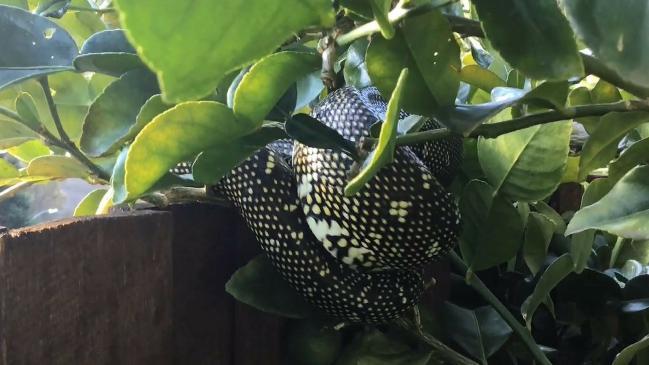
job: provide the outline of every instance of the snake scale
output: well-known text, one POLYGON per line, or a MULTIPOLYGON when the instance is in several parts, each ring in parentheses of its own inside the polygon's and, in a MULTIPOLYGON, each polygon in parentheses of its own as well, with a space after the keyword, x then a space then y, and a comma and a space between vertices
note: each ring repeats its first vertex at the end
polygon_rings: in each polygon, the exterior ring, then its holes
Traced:
MULTIPOLYGON (((412 147, 397 147, 393 164, 385 167, 356 195, 345 198, 343 191, 353 160, 337 151, 309 147, 300 143, 274 143, 260 150, 225 176, 214 188, 233 203, 255 235, 263 250, 282 277, 309 302, 331 316, 351 322, 384 323, 397 317, 417 303, 425 288, 422 273, 422 266, 447 253, 456 242, 459 231, 459 213, 453 197, 445 188, 453 177, 461 155, 461 139, 449 138, 412 147)), ((350 86, 334 91, 314 108, 312 115, 353 142, 369 134, 370 126, 384 118, 386 103, 375 88, 355 89, 350 86)), ((423 128, 437 128, 438 124, 431 120, 423 128)))

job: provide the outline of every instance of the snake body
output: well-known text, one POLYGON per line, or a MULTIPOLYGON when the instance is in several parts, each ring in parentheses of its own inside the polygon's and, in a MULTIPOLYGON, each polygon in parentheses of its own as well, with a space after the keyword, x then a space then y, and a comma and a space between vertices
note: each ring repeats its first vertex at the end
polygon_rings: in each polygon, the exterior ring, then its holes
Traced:
MULTIPOLYGON (((442 185, 450 180, 459 161, 460 140, 442 140, 415 148, 399 147, 396 152, 394 163, 384 168, 354 197, 345 197, 343 191, 352 159, 335 151, 312 148, 296 142, 290 159, 285 144, 270 145, 260 150, 224 177, 215 188, 234 204, 256 236, 263 250, 282 277, 309 302, 334 317, 353 322, 382 323, 395 318, 417 303, 424 290, 421 270, 423 265, 445 254, 456 243, 459 227, 459 215, 453 198, 442 185)), ((374 87, 362 90, 346 87, 333 92, 315 108, 312 115, 354 142, 369 134, 369 127, 382 119, 386 108, 385 103, 374 87)))

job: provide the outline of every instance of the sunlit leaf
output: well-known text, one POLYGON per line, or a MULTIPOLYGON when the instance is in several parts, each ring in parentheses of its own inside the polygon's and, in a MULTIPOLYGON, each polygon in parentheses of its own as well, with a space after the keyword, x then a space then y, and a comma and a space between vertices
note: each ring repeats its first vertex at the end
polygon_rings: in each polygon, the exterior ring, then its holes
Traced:
MULTIPOLYGON (((270 55, 257 62, 242 78, 234 94, 233 109, 236 116, 240 119, 249 123, 254 126, 258 126, 277 103, 288 88, 300 78, 319 68, 321 63, 319 57, 311 53, 285 51, 270 55)), ((283 111, 290 115, 292 110, 283 111)))
POLYGON ((433 11, 420 16, 407 19, 402 27, 390 41, 378 35, 373 36, 366 54, 366 62, 369 75, 373 83, 384 96, 391 95, 396 86, 401 68, 408 68, 412 74, 404 88, 403 106, 404 110, 417 114, 424 115, 431 114, 440 106, 453 105, 459 85, 459 75, 460 65, 459 48, 451 31, 447 20, 438 11, 433 11))
POLYGON ((108 189, 101 188, 92 191, 85 196, 79 203, 76 207, 74 211, 74 216, 77 217, 86 216, 90 216, 95 214, 99 206, 101 201, 107 193, 108 189))
POLYGON ((525 238, 523 246, 523 257, 532 274, 536 275, 542 267, 545 261, 548 249, 554 230, 554 224, 546 217, 540 213, 531 212, 528 217, 528 221, 525 228, 525 238))
POLYGON ((180 162, 190 160, 200 152, 231 141, 255 130, 247 123, 242 123, 235 118, 231 110, 224 105, 216 102, 203 101, 205 102, 188 102, 179 104, 157 116, 140 132, 131 146, 126 162, 125 186, 128 200, 134 199, 140 196, 148 190, 170 169, 180 162))
POLYGON ((228 72, 252 62, 272 52, 294 33, 309 26, 333 26, 334 14, 330 0, 255 0, 243 2, 234 0, 219 1, 181 2, 173 0, 144 0, 136 1, 122 0, 116 2, 120 10, 121 21, 127 30, 127 34, 143 59, 158 74, 165 101, 174 102, 200 98, 211 93, 228 72), (169 29, 172 24, 173 32, 161 32, 160 29, 169 29))
POLYGON ((85 178, 89 176, 90 172, 88 168, 75 159, 70 157, 53 155, 38 157, 30 161, 30 162, 26 169, 27 174, 31 176, 58 178, 85 178))

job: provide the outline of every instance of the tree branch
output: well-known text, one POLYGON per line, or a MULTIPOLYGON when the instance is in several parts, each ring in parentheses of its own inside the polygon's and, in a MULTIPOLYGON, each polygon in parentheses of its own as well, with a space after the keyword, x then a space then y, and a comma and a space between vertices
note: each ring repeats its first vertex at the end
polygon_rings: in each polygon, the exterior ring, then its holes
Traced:
POLYGON ((478 365, 477 363, 470 359, 455 351, 443 343, 433 336, 421 330, 418 326, 403 318, 401 318, 395 321, 396 325, 428 345, 433 349, 434 354, 442 358, 447 363, 455 365, 478 365))
POLYGON ((103 8, 105 9, 87 7, 75 6, 71 5, 66 9, 68 10, 84 12, 94 12, 100 15, 107 13, 112 13, 117 11, 113 8, 103 8))
POLYGON ((475 290, 488 302, 489 302, 505 321, 520 338, 530 351, 532 356, 538 364, 547 365, 553 365, 541 350, 539 346, 535 341, 528 330, 514 317, 504 305, 474 273, 467 276, 468 268, 464 262, 455 252, 451 252, 450 257, 451 261, 460 271, 466 278, 467 283, 475 290))
MULTIPOLYGON (((79 161, 85 165, 99 178, 106 181, 110 180, 110 175, 104 171, 95 164, 79 150, 75 144, 71 141, 64 129, 57 110, 56 104, 54 103, 47 76, 43 77, 38 79, 38 80, 44 92, 50 113, 55 124, 59 137, 58 139, 51 134, 44 126, 40 131, 35 131, 43 136, 47 141, 53 145, 63 148, 79 161)), ((13 118, 19 121, 23 120, 17 115, 19 119, 13 118)))
MULTIPOLYGON (((489 138, 495 138, 501 135, 527 128, 537 125, 551 123, 564 120, 592 116, 600 116, 612 112, 649 111, 649 103, 642 101, 633 100, 631 101, 622 101, 615 103, 594 104, 588 105, 569 107, 563 109, 528 115, 510 120, 492 124, 483 124, 479 126, 466 137, 471 138, 476 138, 480 137, 489 138)), ((454 134, 450 129, 445 128, 429 130, 402 135, 396 137, 396 145, 411 145, 446 138, 454 134)), ((373 144, 377 142, 377 138, 366 138, 368 144, 373 144)))

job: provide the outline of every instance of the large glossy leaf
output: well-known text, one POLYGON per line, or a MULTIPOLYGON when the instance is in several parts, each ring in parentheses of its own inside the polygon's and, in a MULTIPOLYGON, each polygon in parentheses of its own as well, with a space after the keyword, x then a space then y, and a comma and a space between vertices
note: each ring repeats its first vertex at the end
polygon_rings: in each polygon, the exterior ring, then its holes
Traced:
POLYGON ((568 23, 562 14, 555 0, 541 0, 520 2, 516 0, 475 0, 474 3, 484 30, 491 43, 510 64, 532 78, 541 79, 566 79, 583 74, 583 67, 572 32, 568 23))
POLYGON ((570 222, 567 229, 566 234, 578 233, 587 229, 597 229, 604 230, 622 237, 634 239, 649 239, 649 191, 649 166, 640 166, 631 170, 618 181, 608 194, 594 204, 578 211, 570 222))
POLYGON ((524 319, 526 321, 527 327, 531 329, 531 325, 534 314, 541 303, 544 303, 549 296, 551 290, 555 288, 559 282, 572 272, 574 264, 570 254, 564 254, 552 262, 541 276, 532 293, 524 302, 521 307, 521 312, 524 319))
POLYGON ((479 160, 489 182, 499 191, 515 200, 524 201, 534 201, 541 200, 551 194, 559 184, 566 166, 569 149, 569 142, 572 125, 567 120, 533 127, 506 134, 493 139, 481 138, 478 143, 479 160))
POLYGON ((601 61, 619 74, 624 79, 645 87, 649 85, 649 76, 646 71, 646 66, 649 62, 649 54, 647 50, 649 46, 649 4, 643 0, 626 0, 622 6, 614 6, 607 0, 573 0, 563 2, 566 12, 577 34, 601 61))
POLYGON ((384 96, 390 95, 396 86, 401 68, 408 68, 412 74, 408 82, 404 87, 403 108, 413 113, 423 115, 431 114, 440 106, 453 105, 459 85, 459 74, 460 67, 459 48, 451 31, 448 23, 441 13, 433 11, 427 14, 407 19, 402 28, 391 40, 387 40, 379 35, 374 35, 366 53, 366 60, 368 72, 372 81, 384 96))
POLYGON ((209 94, 216 88, 219 82, 228 72, 252 62, 270 53, 294 33, 309 26, 332 26, 334 21, 334 13, 330 0, 255 0, 242 2, 237 0, 180 2, 175 0, 144 0, 138 1, 122 0, 117 2, 123 24, 131 41, 135 45, 144 61, 158 74, 164 97, 167 101, 174 102, 199 98, 209 94))
POLYGON ((472 310, 461 307, 446 301, 444 308, 444 320, 450 336, 458 345, 474 358, 478 360, 483 364, 487 364, 487 359, 502 347, 511 335, 513 333, 511 329, 493 307, 489 306, 478 307, 472 310))
POLYGON ((467 65, 461 69, 459 76, 461 81, 477 87, 487 92, 491 92, 494 87, 502 87, 506 86, 506 82, 498 77, 496 74, 489 70, 476 65, 467 65))
MULTIPOLYGON (((263 120, 278 102, 287 89, 299 79, 316 70, 320 67, 321 61, 317 55, 310 53, 286 51, 273 54, 260 60, 244 75, 239 84, 234 95, 233 104, 234 113, 239 119, 247 121, 255 126, 259 126, 263 120)), ((286 114, 290 115, 291 111, 287 109, 286 114)))
POLYGON ((155 117, 138 135, 131 146, 126 161, 126 169, 125 184, 128 200, 135 199, 152 187, 166 172, 180 162, 190 160, 200 152, 231 141, 253 131, 250 125, 236 120, 231 110, 224 105, 216 102, 203 101, 205 102, 188 102, 180 104, 155 117))
POLYGON ((77 47, 74 41, 66 31, 50 20, 17 8, 0 5, 0 50, 0 89, 21 81, 27 79, 72 69, 72 61, 77 53, 77 47))
POLYGON ((360 191, 367 182, 371 180, 382 167, 392 162, 394 157, 394 152, 396 148, 396 141, 397 131, 401 102, 403 95, 404 89, 408 79, 408 69, 402 69, 397 84, 388 103, 385 119, 382 124, 379 139, 375 148, 366 158, 363 162, 359 173, 351 179, 345 187, 344 192, 345 196, 350 196, 360 191))
POLYGON ((616 156, 619 141, 628 133, 635 128, 643 123, 649 122, 649 113, 645 112, 613 112, 605 115, 601 118, 596 128, 584 146, 581 154, 579 178, 584 180, 592 170, 605 166, 616 156))
POLYGON ((277 272, 269 261, 265 256, 260 255, 253 259, 248 264, 237 270, 226 284, 225 288, 227 292, 240 301, 262 311, 273 314, 291 318, 304 318, 308 316, 312 313, 312 307, 300 297, 277 272))
POLYGON ((637 354, 639 352, 649 347, 649 334, 640 340, 630 345, 625 348, 617 355, 612 364, 613 365, 626 365, 630 364, 633 359, 637 354))
POLYGON ((460 200, 460 209, 463 219, 463 229, 460 241, 460 248, 464 259, 473 271, 482 270, 504 262, 515 256, 521 244, 523 235, 523 228, 522 219, 515 207, 514 207, 500 195, 496 195, 492 187, 483 181, 473 180, 465 188, 460 200))
POLYGON ((90 172, 88 168, 75 159, 70 157, 54 155, 38 157, 30 162, 26 170, 28 175, 40 177, 61 178, 85 178, 89 176, 90 172))
POLYGON ((135 69, 144 67, 134 48, 130 44, 127 40, 123 30, 119 29, 114 29, 96 33, 86 40, 80 51, 80 55, 74 59, 74 65, 77 70, 85 72, 97 72, 115 76, 119 76, 128 71, 135 69))
POLYGON ((223 177, 239 164, 244 161, 256 151, 270 143, 278 139, 287 137, 283 129, 276 123, 268 123, 251 134, 220 144, 200 154, 192 166, 192 174, 195 181, 208 185, 215 184, 223 177))
POLYGON ((90 156, 100 156, 115 152, 121 145, 131 129, 136 123, 136 118, 141 108, 150 97, 159 92, 155 76, 146 70, 134 70, 125 74, 106 88, 93 103, 88 111, 83 126, 83 130, 80 142, 81 149, 90 156))

